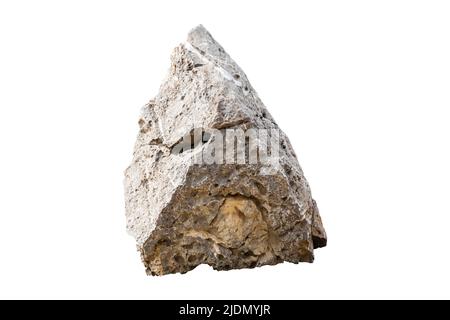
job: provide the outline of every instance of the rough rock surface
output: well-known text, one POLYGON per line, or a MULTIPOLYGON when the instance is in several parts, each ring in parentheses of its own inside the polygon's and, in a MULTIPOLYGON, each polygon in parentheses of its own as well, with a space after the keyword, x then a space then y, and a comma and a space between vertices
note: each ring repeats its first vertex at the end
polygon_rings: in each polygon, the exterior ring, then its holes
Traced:
POLYGON ((175 48, 171 58, 171 68, 156 98, 143 107, 142 114, 139 121, 140 129, 136 144, 132 163, 125 173, 125 189, 127 229, 135 238, 148 274, 157 275, 189 271, 201 264, 207 264, 218 270, 224 270, 276 264, 285 261, 296 263, 313 261, 313 248, 326 246, 326 236, 317 207, 288 138, 280 131, 280 145, 278 162, 271 164, 193 164, 191 160, 199 149, 205 148, 211 138, 205 142, 192 143, 191 150, 184 152, 173 152, 183 137, 190 136, 195 128, 214 128, 222 131, 231 128, 251 128, 278 129, 277 125, 250 84, 245 74, 208 32, 204 27, 200 26, 191 31, 186 42, 175 48))

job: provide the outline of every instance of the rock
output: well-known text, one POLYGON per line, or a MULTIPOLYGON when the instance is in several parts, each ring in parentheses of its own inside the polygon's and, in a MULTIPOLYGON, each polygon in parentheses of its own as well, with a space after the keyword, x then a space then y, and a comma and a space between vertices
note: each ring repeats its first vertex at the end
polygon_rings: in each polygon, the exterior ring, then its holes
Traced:
POLYGON ((200 264, 207 264, 218 270, 224 270, 277 264, 286 261, 296 263, 313 261, 313 249, 326 245, 326 236, 317 207, 289 140, 279 128, 250 84, 245 74, 202 25, 189 32, 188 41, 174 49, 171 68, 156 98, 144 106, 139 122, 140 130, 136 144, 132 163, 125 173, 125 189, 127 229, 135 238, 148 274, 157 275, 190 271, 200 264))

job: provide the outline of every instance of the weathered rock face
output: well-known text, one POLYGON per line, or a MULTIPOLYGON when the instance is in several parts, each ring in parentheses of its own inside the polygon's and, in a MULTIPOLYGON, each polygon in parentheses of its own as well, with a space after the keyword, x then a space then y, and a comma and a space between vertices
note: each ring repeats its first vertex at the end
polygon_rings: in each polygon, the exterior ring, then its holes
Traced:
MULTIPOLYGON (((148 273, 154 275, 189 271, 201 264, 207 264, 218 270, 248 268, 287 261, 296 263, 313 261, 313 248, 326 246, 326 236, 317 207, 288 138, 280 130, 250 84, 245 74, 203 27, 199 26, 190 32, 187 42, 175 48, 169 73, 156 98, 144 107, 139 121, 140 131, 136 144, 132 163, 125 173, 125 189, 127 228, 135 238, 148 273), (228 141, 230 130, 248 131, 265 129, 266 139, 259 134, 250 144, 247 137, 240 140, 245 151, 240 159, 237 150, 225 150, 222 157, 216 144, 213 161, 197 161, 216 141, 228 141), (263 149, 271 156, 270 161, 262 161, 263 149), (249 161, 254 154, 259 154, 259 161, 249 161)), ((223 146, 236 146, 232 135, 232 144, 223 146)))

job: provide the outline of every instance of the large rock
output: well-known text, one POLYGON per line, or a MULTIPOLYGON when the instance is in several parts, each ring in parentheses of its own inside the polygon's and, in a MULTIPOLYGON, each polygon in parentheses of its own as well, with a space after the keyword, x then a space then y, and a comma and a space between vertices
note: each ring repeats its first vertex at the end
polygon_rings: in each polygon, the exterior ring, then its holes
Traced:
POLYGON ((253 267, 284 262, 313 262, 313 248, 326 246, 326 238, 317 207, 288 138, 280 130, 240 68, 203 27, 199 26, 190 32, 186 43, 180 45, 173 51, 171 68, 156 98, 144 106, 139 122, 140 132, 136 142, 133 160, 125 175, 125 189, 127 228, 135 238, 148 274, 156 275, 189 271, 201 264, 207 264, 218 270, 253 267), (220 141, 224 142, 223 156, 217 145, 220 141), (262 132, 254 137, 247 132, 262 132), (231 131, 237 138, 236 146, 231 131), (244 131, 247 138, 238 135, 244 131))

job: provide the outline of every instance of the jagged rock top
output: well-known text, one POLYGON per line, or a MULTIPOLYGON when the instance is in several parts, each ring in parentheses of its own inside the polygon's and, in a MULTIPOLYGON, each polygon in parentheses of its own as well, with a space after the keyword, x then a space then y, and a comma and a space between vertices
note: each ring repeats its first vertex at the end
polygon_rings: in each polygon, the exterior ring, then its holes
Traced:
POLYGON ((249 92, 249 88, 250 84, 245 74, 242 70, 226 52, 220 44, 216 42, 209 32, 201 25, 200 25, 189 32, 187 41, 184 45, 187 49, 198 56, 203 63, 212 63, 217 69, 217 70, 226 80, 231 81, 238 87, 242 89, 242 93, 246 96, 249 92))

